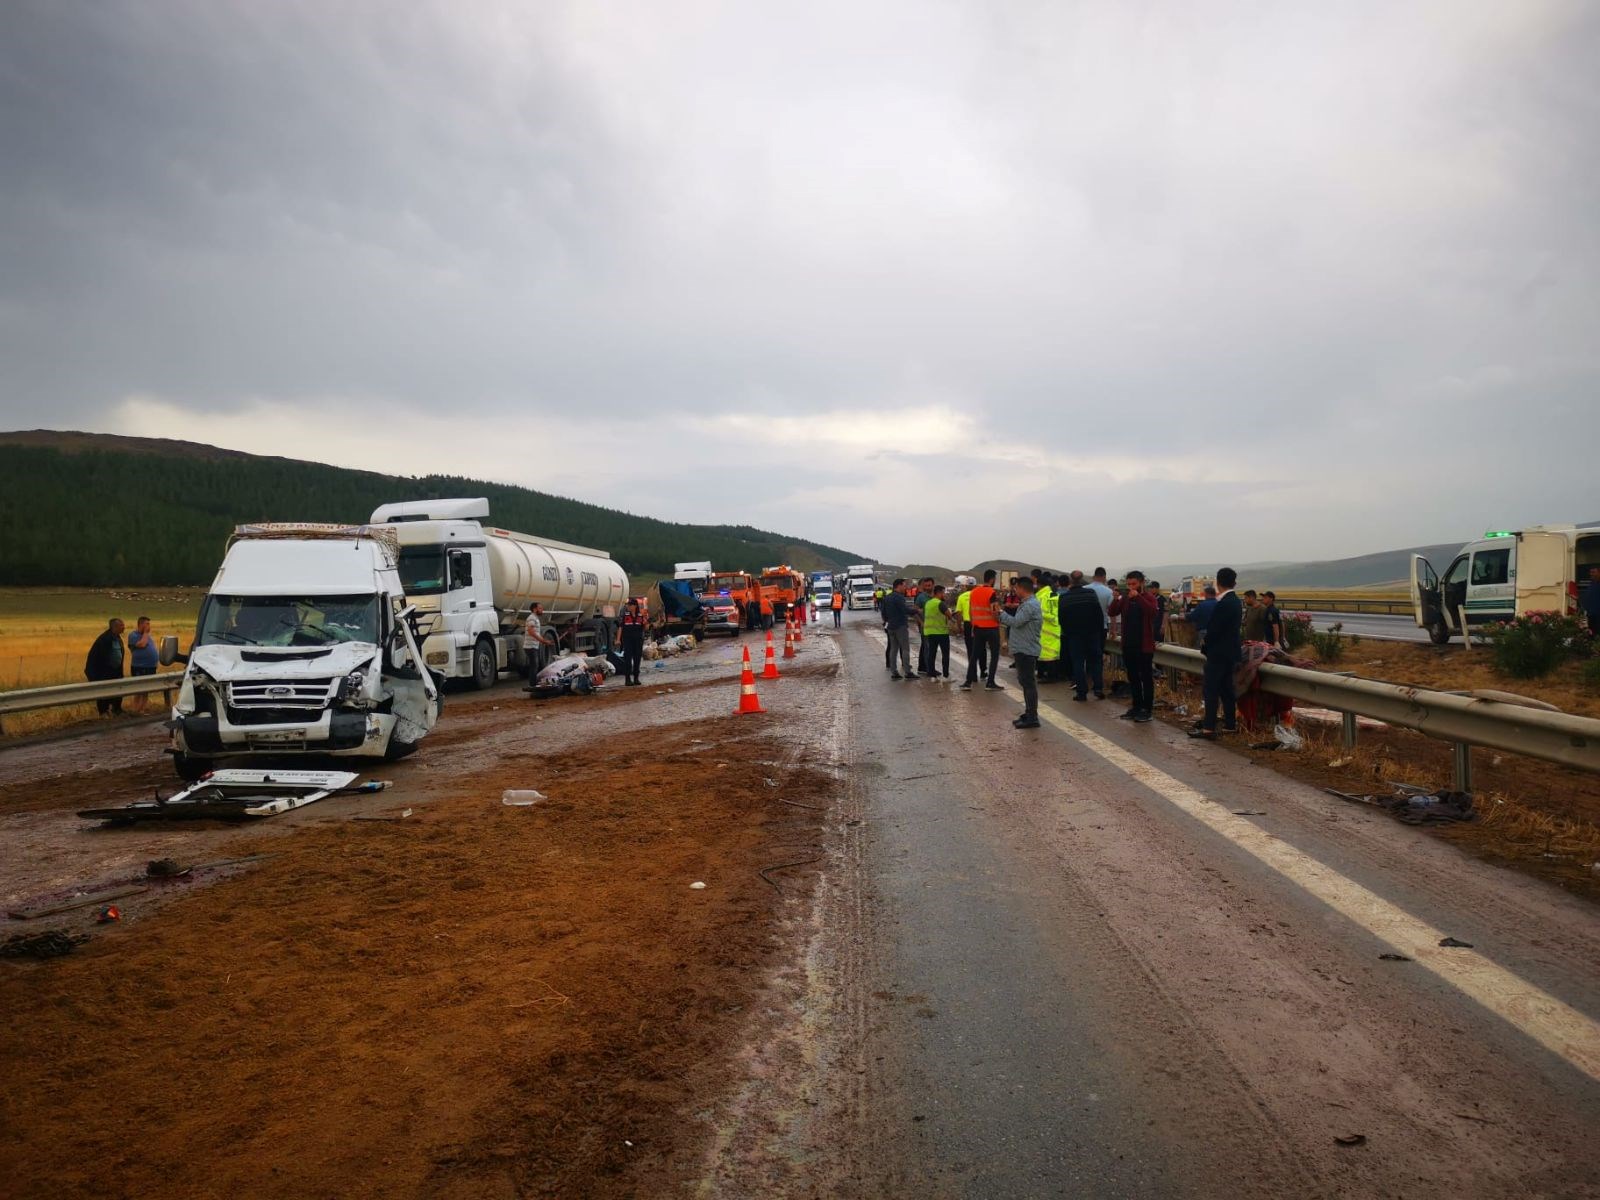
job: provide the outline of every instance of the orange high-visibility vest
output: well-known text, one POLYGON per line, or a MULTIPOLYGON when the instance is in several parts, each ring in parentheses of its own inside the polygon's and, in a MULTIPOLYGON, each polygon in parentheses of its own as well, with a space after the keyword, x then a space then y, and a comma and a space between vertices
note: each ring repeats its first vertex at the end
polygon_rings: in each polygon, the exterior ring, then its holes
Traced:
POLYGON ((831 604, 832 610, 841 610, 844 606, 844 598, 841 592, 835 592, 832 598, 831 604))
POLYGON ((974 628, 996 628, 1000 623, 991 610, 996 590, 989 585, 979 585, 971 590, 970 612, 971 622, 974 628))

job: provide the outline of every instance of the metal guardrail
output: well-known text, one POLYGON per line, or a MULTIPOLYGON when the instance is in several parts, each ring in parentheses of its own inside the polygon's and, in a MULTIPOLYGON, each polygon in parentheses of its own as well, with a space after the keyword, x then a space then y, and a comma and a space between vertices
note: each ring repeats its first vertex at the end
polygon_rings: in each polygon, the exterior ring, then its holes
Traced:
POLYGON ((1409 598, 1399 597, 1392 599, 1354 599, 1312 594, 1308 595, 1283 594, 1277 597, 1278 606, 1284 610, 1375 615, 1399 615, 1412 616, 1415 610, 1409 598))
MULTIPOLYGON (((1272 664, 1258 667, 1261 691, 1314 704, 1343 713, 1343 742, 1347 749, 1356 745, 1356 716, 1364 716, 1454 744, 1455 788, 1471 791, 1471 746, 1482 746, 1592 772, 1600 772, 1600 719, 1528 707, 1500 700, 1435 691, 1272 664)), ((1157 646, 1155 662, 1163 668, 1201 675, 1205 661, 1200 651, 1164 644, 1157 646)), ((1108 640, 1107 651, 1120 656, 1120 645, 1108 640)))
POLYGON ((165 701, 170 704, 184 677, 181 670, 152 675, 0 692, 0 734, 5 733, 4 720, 6 716, 98 700, 163 692, 165 701))

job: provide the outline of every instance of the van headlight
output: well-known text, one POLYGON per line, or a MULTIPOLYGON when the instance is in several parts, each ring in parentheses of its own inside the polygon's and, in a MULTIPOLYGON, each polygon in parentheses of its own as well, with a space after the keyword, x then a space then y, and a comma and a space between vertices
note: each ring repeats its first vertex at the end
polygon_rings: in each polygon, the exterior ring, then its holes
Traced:
POLYGON ((343 702, 360 695, 365 683, 365 675, 363 670, 357 670, 351 672, 341 681, 336 694, 336 700, 343 702))

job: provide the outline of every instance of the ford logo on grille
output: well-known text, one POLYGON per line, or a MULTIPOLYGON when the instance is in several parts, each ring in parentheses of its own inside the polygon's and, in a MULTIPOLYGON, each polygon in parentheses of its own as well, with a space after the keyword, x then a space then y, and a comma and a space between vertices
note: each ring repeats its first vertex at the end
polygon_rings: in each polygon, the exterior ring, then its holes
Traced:
POLYGON ((293 690, 291 687, 283 685, 275 685, 267 688, 265 694, 270 697, 275 698, 293 696, 293 690))

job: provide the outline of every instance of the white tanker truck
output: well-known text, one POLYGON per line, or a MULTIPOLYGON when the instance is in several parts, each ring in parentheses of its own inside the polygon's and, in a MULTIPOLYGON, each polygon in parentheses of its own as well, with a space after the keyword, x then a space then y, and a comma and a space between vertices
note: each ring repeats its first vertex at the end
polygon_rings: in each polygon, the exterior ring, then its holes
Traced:
POLYGON ((372 526, 392 531, 399 544, 398 570, 407 601, 417 609, 425 666, 438 677, 470 679, 477 688, 489 688, 503 670, 523 668, 522 634, 532 604, 541 603, 546 637, 564 649, 587 650, 599 645, 604 620, 617 616, 628 595, 628 576, 605 552, 485 526, 490 507, 486 498, 417 501, 382 505, 372 513, 372 526))

